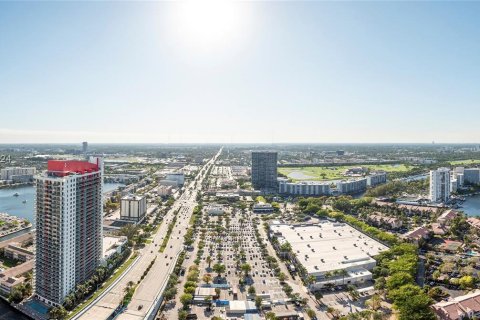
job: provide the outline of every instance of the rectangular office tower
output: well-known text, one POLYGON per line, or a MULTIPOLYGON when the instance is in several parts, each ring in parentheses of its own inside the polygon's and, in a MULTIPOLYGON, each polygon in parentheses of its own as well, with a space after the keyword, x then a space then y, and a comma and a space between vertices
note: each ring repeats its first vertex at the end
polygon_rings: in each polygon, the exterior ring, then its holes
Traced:
POLYGON ((265 151, 253 151, 252 154, 251 170, 252 182, 254 189, 261 190, 268 190, 277 191, 278 186, 277 177, 277 152, 265 151))
POLYGON ((47 171, 35 177, 36 195, 36 236, 35 240, 36 258, 34 271, 35 283, 35 294, 39 299, 49 305, 62 304, 66 296, 74 289, 76 285, 85 281, 93 275, 102 258, 102 179, 103 165, 100 158, 91 157, 89 161, 63 160, 52 160, 48 161, 47 171))
POLYGON ((430 200, 437 203, 446 202, 450 199, 451 189, 450 173, 450 169, 446 168, 438 168, 440 169, 430 171, 430 200))

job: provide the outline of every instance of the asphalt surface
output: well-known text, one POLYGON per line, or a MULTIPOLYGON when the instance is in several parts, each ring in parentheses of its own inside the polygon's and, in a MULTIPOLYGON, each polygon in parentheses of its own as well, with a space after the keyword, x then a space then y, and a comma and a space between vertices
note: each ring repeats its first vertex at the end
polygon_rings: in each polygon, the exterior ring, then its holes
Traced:
POLYGON ((124 290, 129 281, 137 282, 155 257, 155 262, 147 275, 138 286, 128 308, 115 319, 124 320, 144 319, 162 292, 165 284, 173 269, 176 258, 183 248, 184 236, 188 228, 189 221, 196 203, 196 196, 202 185, 202 182, 209 167, 213 165, 222 150, 220 150, 203 168, 194 180, 186 187, 184 192, 165 216, 164 221, 158 231, 154 236, 152 242, 139 251, 140 257, 134 266, 123 275, 120 281, 113 286, 99 299, 93 302, 81 316, 74 319, 88 320, 95 319, 107 319, 119 305, 125 294, 124 290), (168 226, 178 211, 176 223, 164 252, 160 254, 159 249, 167 232, 168 226), (193 189, 196 180, 196 188, 193 189))

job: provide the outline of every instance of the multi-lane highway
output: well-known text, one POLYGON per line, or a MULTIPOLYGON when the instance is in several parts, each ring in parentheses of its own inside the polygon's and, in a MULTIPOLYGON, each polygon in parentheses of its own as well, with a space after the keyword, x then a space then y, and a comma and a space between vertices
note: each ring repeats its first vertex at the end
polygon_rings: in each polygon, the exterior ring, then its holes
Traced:
POLYGON ((197 204, 196 197, 202 186, 202 182, 210 168, 221 153, 221 149, 203 168, 194 180, 186 187, 184 192, 167 213, 159 230, 154 236, 152 243, 145 246, 140 252, 140 256, 133 266, 124 274, 120 280, 109 288, 96 300, 81 313, 72 319, 90 320, 95 319, 108 319, 119 305, 125 294, 124 289, 131 280, 136 284, 154 258, 155 262, 147 275, 139 284, 127 309, 115 318, 122 320, 137 320, 149 318, 153 318, 166 282, 173 269, 176 259, 183 248, 184 236, 188 228, 190 219, 194 208, 197 204), (163 253, 158 252, 167 231, 169 223, 173 221, 175 214, 177 218, 171 236, 163 253))

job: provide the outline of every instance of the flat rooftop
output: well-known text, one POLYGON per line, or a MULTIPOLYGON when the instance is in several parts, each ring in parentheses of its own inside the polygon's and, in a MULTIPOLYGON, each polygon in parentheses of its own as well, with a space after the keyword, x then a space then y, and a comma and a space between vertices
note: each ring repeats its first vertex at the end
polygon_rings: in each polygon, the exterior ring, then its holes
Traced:
POLYGON ((125 196, 120 199, 122 200, 139 201, 143 199, 144 197, 144 196, 129 194, 125 196))
POLYGON ((104 254, 112 248, 112 247, 117 246, 121 244, 126 241, 126 237, 120 237, 104 236, 103 239, 103 252, 104 254))
POLYGON ((375 262, 372 257, 389 248, 373 239, 344 223, 326 221, 322 221, 317 224, 308 224, 292 225, 279 223, 275 223, 270 226, 272 232, 276 233, 280 243, 287 241, 291 246, 293 251, 296 255, 298 260, 306 269, 309 274, 320 274, 329 271, 341 269, 355 269, 375 262))

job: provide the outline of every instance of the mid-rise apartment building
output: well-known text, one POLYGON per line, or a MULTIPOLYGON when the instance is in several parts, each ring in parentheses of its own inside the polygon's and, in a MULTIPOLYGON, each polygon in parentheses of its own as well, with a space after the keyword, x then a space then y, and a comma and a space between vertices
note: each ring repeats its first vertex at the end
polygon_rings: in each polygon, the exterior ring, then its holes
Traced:
POLYGON ((16 176, 29 176, 31 179, 36 173, 36 168, 34 167, 28 167, 24 168, 20 167, 7 167, 9 168, 4 168, 0 170, 0 180, 12 180, 16 176))
POLYGON ((63 160, 52 160, 48 161, 47 171, 35 177, 36 197, 36 236, 35 240, 36 258, 34 271, 35 285, 35 294, 39 299, 49 305, 58 305, 63 303, 67 295, 74 289, 76 285, 85 281, 91 277, 100 263, 102 255, 102 185, 102 169, 103 165, 101 159, 92 157, 89 161, 63 160))
POLYGON ((357 179, 338 181, 336 185, 337 189, 337 191, 341 194, 353 194, 360 193, 366 190, 367 188, 367 178, 359 178, 361 179, 357 179))
POLYGON ((278 178, 279 192, 280 194, 291 195, 311 196, 330 195, 331 193, 330 183, 328 182, 311 181, 291 182, 284 178, 278 178))
POLYGON ((480 168, 465 168, 464 170, 464 174, 463 179, 465 184, 470 185, 475 185, 480 184, 480 168))
POLYGON ((121 199, 120 219, 129 221, 138 222, 142 221, 145 216, 147 209, 146 197, 142 196, 132 195, 127 195, 121 199))
POLYGON ((367 184, 369 187, 373 187, 378 185, 383 184, 387 182, 387 173, 383 171, 377 171, 371 173, 366 177, 367 179, 367 184))

